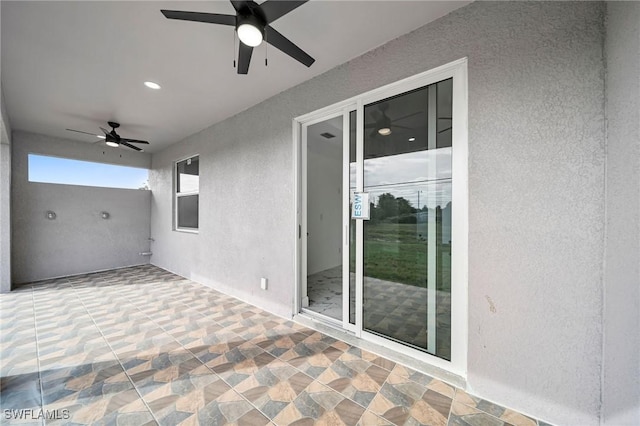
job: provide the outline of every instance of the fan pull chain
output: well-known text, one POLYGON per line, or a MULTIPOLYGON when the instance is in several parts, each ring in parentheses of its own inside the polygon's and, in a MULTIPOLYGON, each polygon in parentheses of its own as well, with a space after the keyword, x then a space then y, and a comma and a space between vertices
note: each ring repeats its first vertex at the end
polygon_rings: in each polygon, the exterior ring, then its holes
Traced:
POLYGON ((269 66, 268 65, 268 54, 267 56, 268 48, 267 37, 267 33, 265 30, 265 67, 269 66))
POLYGON ((233 67, 235 70, 236 66, 236 56, 237 58, 236 51, 236 32, 234 29, 233 47, 233 67))

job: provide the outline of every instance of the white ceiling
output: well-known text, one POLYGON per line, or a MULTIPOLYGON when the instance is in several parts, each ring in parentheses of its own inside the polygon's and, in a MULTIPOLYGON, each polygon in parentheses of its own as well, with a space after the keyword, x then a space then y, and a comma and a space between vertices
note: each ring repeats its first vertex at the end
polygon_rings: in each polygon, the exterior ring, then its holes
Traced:
POLYGON ((169 9, 234 14, 234 9, 228 1, 193 2, 189 1, 158 2, 154 1, 48 1, 42 2, 1 0, 1 81, 11 125, 13 129, 90 142, 97 141, 92 136, 68 132, 66 128, 99 133, 98 126, 106 127, 108 119, 120 122, 119 134, 124 137, 149 140, 151 144, 146 152, 157 152, 165 147, 402 35, 469 3, 453 1, 340 1, 312 0, 276 21, 272 26, 315 58, 315 62, 309 69, 269 45, 269 66, 264 66, 265 44, 255 49, 248 75, 238 75, 233 67, 233 27, 169 20, 160 13, 160 9, 169 9), (142 85, 147 80, 158 82, 163 88, 157 92, 142 85))

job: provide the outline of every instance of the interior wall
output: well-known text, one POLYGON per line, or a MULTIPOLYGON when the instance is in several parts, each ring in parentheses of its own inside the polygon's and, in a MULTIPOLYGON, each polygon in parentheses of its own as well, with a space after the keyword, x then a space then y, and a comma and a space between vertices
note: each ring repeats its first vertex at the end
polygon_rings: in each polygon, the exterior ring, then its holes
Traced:
POLYGON ((11 288, 11 236, 10 213, 11 157, 11 129, 9 119, 5 107, 4 96, 0 89, 0 293, 10 292, 11 288))
POLYGON ((342 264, 342 149, 340 142, 330 141, 322 137, 316 136, 308 140, 307 160, 308 168, 307 182, 308 200, 307 230, 308 234, 307 273, 309 275, 338 266, 342 264))
POLYGON ((602 413, 603 425, 640 425, 640 202, 640 2, 607 2, 606 51, 607 66, 606 83, 607 134, 606 203, 606 240, 604 285, 603 402, 602 413))
POLYGON ((138 253, 149 251, 151 191, 28 182, 28 154, 33 153, 85 160, 149 168, 150 155, 105 148, 81 142, 57 139, 41 135, 16 131, 13 140, 12 171, 12 281, 16 284, 58 277, 148 263, 149 258, 138 253), (45 214, 49 209, 57 214, 56 220, 46 219, 45 214), (100 216, 104 210, 111 216, 106 220, 100 216))
POLYGON ((277 313, 291 316, 294 298, 296 245, 295 166, 291 119, 364 92, 467 56, 469 87, 469 290, 468 388, 486 398, 554 423, 590 425, 599 423, 602 326, 602 262, 604 234, 604 121, 603 2, 475 2, 442 18, 192 136, 153 156, 152 233, 156 239, 153 263, 277 313), (172 232, 172 161, 197 153, 201 154, 200 234, 172 232), (260 290, 260 277, 270 278, 269 291, 260 290))

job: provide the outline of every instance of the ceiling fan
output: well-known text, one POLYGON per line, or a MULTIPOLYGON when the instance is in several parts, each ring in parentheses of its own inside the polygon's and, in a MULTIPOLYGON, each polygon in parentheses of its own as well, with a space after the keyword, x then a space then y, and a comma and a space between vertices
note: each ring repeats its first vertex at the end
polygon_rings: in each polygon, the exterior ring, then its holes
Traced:
POLYGON ((233 26, 241 42, 239 45, 237 74, 247 74, 252 54, 253 48, 259 46, 263 40, 310 68, 315 61, 313 58, 271 26, 273 22, 308 1, 304 0, 296 1, 268 0, 260 4, 252 0, 230 0, 236 12, 236 15, 168 10, 161 10, 162 14, 169 19, 182 20, 233 26))
POLYGON ((142 151, 144 150, 132 144, 132 143, 141 144, 149 144, 149 142, 147 141, 125 138, 122 137, 116 133, 115 129, 121 126, 118 122, 109 121, 108 124, 112 129, 111 132, 101 126, 100 128, 104 135, 96 135, 93 133, 86 132, 73 129, 65 129, 68 131, 92 135, 106 140, 106 144, 113 147, 117 147, 121 145, 128 147, 137 151, 142 151))
POLYGON ((373 129, 369 137, 376 137, 377 135, 386 136, 390 135, 392 132, 392 128, 395 128, 409 130, 414 130, 413 128, 395 124, 397 122, 424 113, 421 111, 392 119, 385 113, 389 107, 388 103, 383 103, 378 105, 378 110, 373 110, 371 116, 375 121, 366 125, 364 128, 373 129))

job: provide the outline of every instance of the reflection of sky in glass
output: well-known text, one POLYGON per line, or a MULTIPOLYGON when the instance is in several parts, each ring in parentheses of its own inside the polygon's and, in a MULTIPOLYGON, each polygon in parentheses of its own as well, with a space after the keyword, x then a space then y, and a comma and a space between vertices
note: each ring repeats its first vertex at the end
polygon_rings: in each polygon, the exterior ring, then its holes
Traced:
POLYGON ((199 191, 199 175, 195 175, 184 173, 179 173, 180 187, 180 193, 195 192, 199 191))
POLYGON ((32 154, 28 155, 28 178, 30 182, 35 182, 104 187, 134 189, 140 188, 147 184, 148 174, 147 169, 99 163, 32 154))
MULTIPOLYGON (((421 208, 425 205, 430 208, 434 208, 439 205, 444 208, 451 199, 451 147, 438 149, 420 151, 369 159, 364 161, 364 173, 365 191, 370 193, 370 201, 376 203, 378 196, 384 193, 390 193, 397 198, 402 197, 408 200, 413 207, 421 208)), ((351 187, 355 186, 355 178, 356 170, 355 163, 351 163, 350 168, 351 187)))

